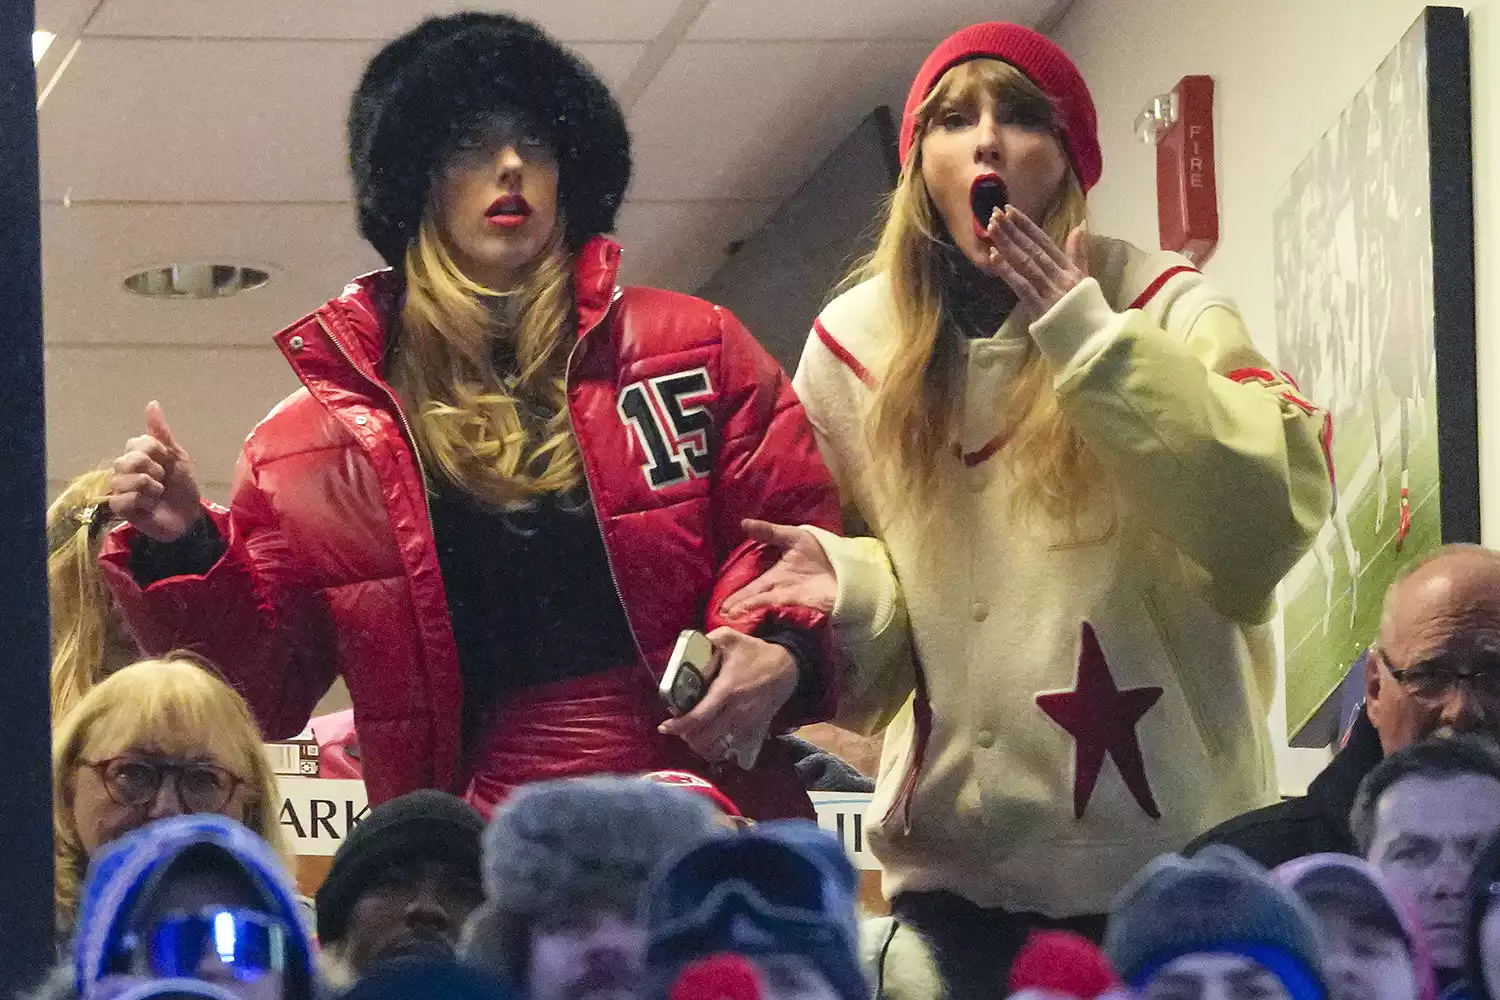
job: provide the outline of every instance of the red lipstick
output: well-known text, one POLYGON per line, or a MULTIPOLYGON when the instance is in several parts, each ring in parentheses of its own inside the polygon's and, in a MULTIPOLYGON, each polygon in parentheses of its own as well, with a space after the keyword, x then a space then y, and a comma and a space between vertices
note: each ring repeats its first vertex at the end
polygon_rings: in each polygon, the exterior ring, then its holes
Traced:
POLYGON ((506 228, 516 228, 524 225, 532 213, 532 209, 528 202, 520 194, 506 194, 496 199, 485 213, 490 224, 506 228))

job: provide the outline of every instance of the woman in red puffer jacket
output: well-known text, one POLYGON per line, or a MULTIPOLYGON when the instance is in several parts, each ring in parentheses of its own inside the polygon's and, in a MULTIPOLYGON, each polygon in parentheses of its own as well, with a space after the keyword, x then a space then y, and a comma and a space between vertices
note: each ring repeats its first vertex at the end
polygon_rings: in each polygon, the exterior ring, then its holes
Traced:
POLYGON ((296 733, 337 673, 348 681, 372 803, 427 785, 456 791, 486 811, 520 783, 582 773, 712 768, 716 782, 751 817, 813 815, 793 769, 774 740, 750 772, 724 763, 774 730, 829 716, 834 693, 825 673, 822 616, 801 610, 724 619, 719 603, 770 564, 766 549, 743 534, 743 518, 837 526, 837 496, 785 375, 730 313, 700 300, 656 289, 616 286, 620 249, 608 238, 630 174, 629 140, 619 108, 595 74, 532 24, 506 15, 469 13, 429 21, 388 45, 369 65, 354 97, 348 133, 361 230, 392 268, 365 277, 275 339, 304 385, 260 422, 245 444, 228 510, 201 502, 189 459, 155 405, 115 466, 110 505, 128 523, 109 538, 101 562, 139 641, 150 650, 189 646, 213 659, 252 706, 268 738, 296 733), (710 629, 722 665, 703 703, 690 715, 669 721, 654 688, 680 630, 710 629))

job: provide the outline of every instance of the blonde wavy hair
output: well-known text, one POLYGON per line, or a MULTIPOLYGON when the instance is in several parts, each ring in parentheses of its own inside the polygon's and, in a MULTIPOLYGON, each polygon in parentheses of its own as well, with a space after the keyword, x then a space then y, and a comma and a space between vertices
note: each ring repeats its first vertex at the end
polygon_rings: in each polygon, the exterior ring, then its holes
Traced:
MULTIPOLYGON (((921 140, 942 110, 987 96, 1012 106, 1051 108, 1049 98, 1021 72, 1001 61, 984 59, 962 63, 945 73, 917 111, 916 139, 888 204, 885 222, 875 251, 850 274, 847 284, 887 275, 896 327, 890 360, 874 396, 866 429, 875 463, 906 510, 935 511, 945 488, 943 470, 955 439, 957 408, 951 375, 961 356, 961 338, 952 329, 952 303, 945 301, 943 245, 952 243, 922 178, 921 140)), ((1038 511, 1058 519, 1074 518, 1100 467, 1058 404, 1051 367, 1033 346, 1003 408, 999 425, 1005 437, 997 456, 1008 464, 1017 482, 1013 498, 1020 512, 1038 511)), ((1043 228, 1061 247, 1069 231, 1087 221, 1084 193, 1070 168, 1043 219, 1043 228)))
POLYGON ((56 927, 70 934, 89 860, 78 829, 74 807, 76 780, 81 764, 107 759, 136 746, 208 750, 215 762, 242 779, 247 792, 244 824, 270 844, 290 865, 293 860, 279 826, 280 792, 263 747, 261 735, 243 698, 215 675, 207 662, 190 653, 175 652, 158 659, 141 660, 120 670, 93 687, 54 725, 52 750, 56 927))
POLYGON ((434 210, 429 210, 405 259, 406 290, 388 376, 414 417, 412 429, 423 460, 443 478, 497 509, 514 509, 545 493, 572 491, 582 483, 584 474, 567 407, 566 364, 576 326, 571 257, 563 244, 564 222, 559 218, 551 242, 514 289, 500 293, 464 276, 440 238, 434 210))
POLYGON ((109 493, 112 471, 102 468, 87 472, 74 479, 49 507, 46 516, 48 547, 47 571, 51 628, 50 696, 52 720, 57 721, 96 684, 140 655, 114 605, 113 599, 96 565, 107 527, 114 518, 106 505, 95 502, 109 493))

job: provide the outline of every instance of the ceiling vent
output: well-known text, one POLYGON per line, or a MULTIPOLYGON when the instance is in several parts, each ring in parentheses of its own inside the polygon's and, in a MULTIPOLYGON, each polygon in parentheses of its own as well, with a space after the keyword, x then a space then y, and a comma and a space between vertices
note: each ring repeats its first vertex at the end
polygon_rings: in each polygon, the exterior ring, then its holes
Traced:
POLYGON ((124 279, 124 287, 129 291, 147 297, 172 300, 223 298, 262 287, 270 281, 270 274, 265 270, 240 265, 217 263, 192 263, 188 264, 172 264, 135 273, 124 279))

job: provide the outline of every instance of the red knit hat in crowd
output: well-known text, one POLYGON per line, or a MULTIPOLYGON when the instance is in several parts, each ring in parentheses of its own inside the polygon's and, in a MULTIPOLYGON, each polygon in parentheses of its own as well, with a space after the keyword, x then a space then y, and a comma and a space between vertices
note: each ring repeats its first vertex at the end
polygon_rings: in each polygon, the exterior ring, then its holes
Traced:
POLYGON ((1120 980, 1100 950, 1091 942, 1079 935, 1064 931, 1038 931, 1032 933, 1012 964, 1008 981, 1009 993, 1013 994, 1030 989, 1037 989, 1082 1000, 1095 1000, 1120 986, 1120 980))
POLYGON ((902 120, 899 145, 900 157, 904 164, 915 139, 916 111, 943 75, 954 66, 973 59, 988 58, 1004 61, 1022 72, 1055 103, 1071 165, 1085 192, 1097 183, 1102 171, 1102 156, 1098 139, 1097 114, 1089 91, 1072 59, 1052 41, 1039 33, 1019 25, 1002 22, 986 22, 963 28, 938 45, 921 66, 909 93, 902 120))

